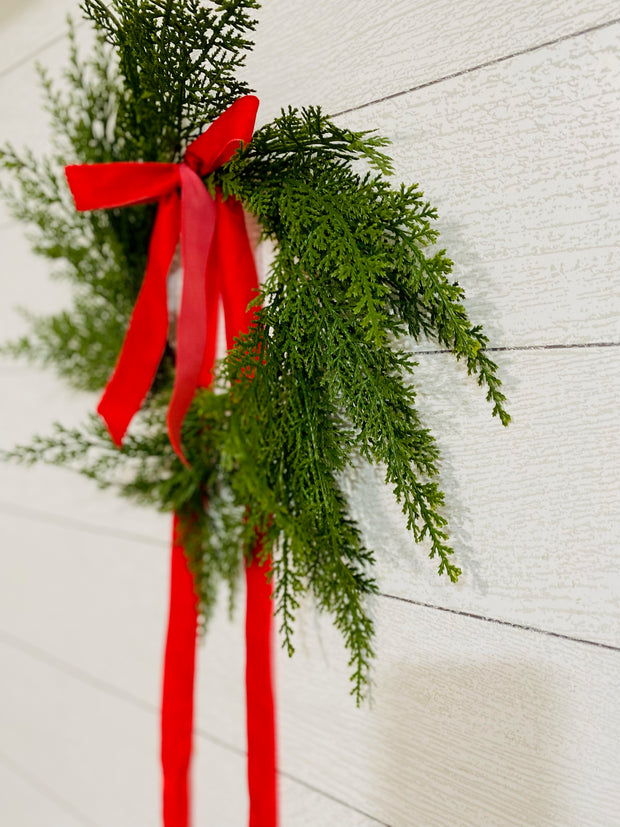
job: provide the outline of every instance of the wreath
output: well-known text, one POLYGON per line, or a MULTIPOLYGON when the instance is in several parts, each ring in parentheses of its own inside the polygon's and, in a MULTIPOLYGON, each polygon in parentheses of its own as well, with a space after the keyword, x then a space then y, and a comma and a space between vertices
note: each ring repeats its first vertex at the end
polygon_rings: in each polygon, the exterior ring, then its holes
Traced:
POLYGON ((176 539, 190 572, 197 616, 206 624, 223 580, 234 594, 242 568, 256 567, 267 583, 283 646, 292 655, 294 618, 303 594, 310 592, 320 610, 330 613, 349 651, 352 693, 359 704, 367 688, 373 651, 373 626, 365 601, 376 589, 374 558, 352 516, 341 484, 348 467, 362 460, 380 466, 401 507, 414 542, 426 541, 439 572, 455 582, 461 572, 453 560, 438 482, 439 450, 415 409, 416 364, 410 341, 432 340, 466 363, 504 426, 509 422, 496 365, 487 355, 484 331, 467 318, 462 287, 451 279, 453 263, 437 245, 436 214, 416 185, 392 186, 386 138, 338 126, 317 107, 289 108, 254 132, 257 98, 239 77, 254 25, 255 0, 111 0, 84 0, 82 11, 94 26, 95 46, 83 59, 70 26, 70 62, 60 89, 40 70, 55 140, 52 153, 44 159, 6 145, 0 152, 0 164, 10 175, 2 190, 14 217, 32 226, 34 251, 57 262, 57 273, 73 283, 73 306, 51 316, 30 317, 30 334, 4 346, 3 352, 51 366, 75 388, 105 391, 99 410, 80 429, 61 426, 4 455, 13 460, 69 466, 126 497, 176 515, 176 539), (275 251, 265 282, 257 287, 246 222, 252 221, 275 251), (218 302, 222 301, 227 321, 228 353, 215 361, 218 302), (183 263, 181 306, 173 302, 173 273, 179 252, 183 263))

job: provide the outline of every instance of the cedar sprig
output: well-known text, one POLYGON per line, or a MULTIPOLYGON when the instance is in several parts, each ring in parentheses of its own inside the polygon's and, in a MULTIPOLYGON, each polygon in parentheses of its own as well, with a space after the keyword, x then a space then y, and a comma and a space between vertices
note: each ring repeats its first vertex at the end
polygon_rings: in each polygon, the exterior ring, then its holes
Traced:
POLYGON ((253 45, 246 35, 255 28, 256 21, 251 15, 260 5, 254 0, 221 0, 207 4, 194 0, 113 0, 112 4, 100 0, 83 0, 82 9, 114 51, 123 83, 123 93, 119 98, 117 114, 117 132, 126 138, 132 157, 150 161, 179 161, 188 142, 221 113, 234 99, 251 91, 248 85, 236 77, 245 60, 245 52, 253 45))

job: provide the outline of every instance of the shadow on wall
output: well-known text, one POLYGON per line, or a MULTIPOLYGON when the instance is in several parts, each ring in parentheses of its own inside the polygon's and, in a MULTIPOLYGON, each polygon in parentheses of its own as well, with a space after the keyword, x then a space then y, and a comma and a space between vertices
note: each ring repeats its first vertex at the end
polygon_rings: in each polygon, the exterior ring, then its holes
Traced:
POLYGON ((376 751, 384 757, 376 773, 377 812, 385 809, 386 798, 391 801, 390 816, 395 827, 444 827, 449 824, 464 827, 555 824, 561 804, 557 778, 551 770, 557 762, 557 710, 553 679, 530 662, 481 660, 477 666, 470 661, 462 664, 434 662, 401 665, 383 677, 380 689, 381 707, 401 707, 399 714, 386 715, 383 746, 376 751))

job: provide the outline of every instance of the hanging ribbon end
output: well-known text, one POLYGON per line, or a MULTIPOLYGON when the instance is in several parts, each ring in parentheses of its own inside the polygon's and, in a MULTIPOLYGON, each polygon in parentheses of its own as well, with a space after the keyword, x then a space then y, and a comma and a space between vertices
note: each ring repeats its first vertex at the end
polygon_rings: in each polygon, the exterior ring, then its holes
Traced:
POLYGON ((167 422, 169 439, 173 449, 181 462, 187 469, 191 469, 191 465, 185 456, 181 444, 181 434, 180 429, 182 418, 178 421, 174 421, 176 419, 169 408, 167 422))
POLYGON ((125 434, 128 426, 114 419, 113 412, 109 410, 109 406, 106 403, 106 396, 104 395, 97 408, 97 412, 103 421, 110 436, 113 442, 117 448, 121 448, 125 434))

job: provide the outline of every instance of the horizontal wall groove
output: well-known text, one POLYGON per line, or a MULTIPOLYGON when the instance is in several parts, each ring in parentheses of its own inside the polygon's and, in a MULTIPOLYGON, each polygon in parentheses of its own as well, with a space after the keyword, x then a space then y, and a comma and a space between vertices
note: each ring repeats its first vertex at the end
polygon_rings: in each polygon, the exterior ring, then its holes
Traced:
POLYGON ((128 703, 146 712, 153 714, 158 714, 158 708, 153 705, 107 681, 97 677, 86 671, 7 631, 0 628, 0 642, 29 657, 91 687, 96 689, 109 696, 128 703))
POLYGON ((544 42, 500 57, 489 60, 468 68, 450 73, 446 75, 388 95, 351 107, 347 108, 331 114, 333 118, 350 113, 355 112, 386 101, 417 92, 426 88, 482 70, 508 61, 521 56, 539 51, 556 45, 612 26, 620 23, 620 17, 568 34, 544 42))
MULTIPOLYGON (((67 31, 63 31, 45 41, 37 47, 16 60, 0 71, 0 81, 13 72, 36 58, 47 50, 63 40, 67 38, 67 31)), ((76 31, 86 24, 87 20, 81 20, 74 24, 76 31)))
POLYGON ((377 595, 383 598, 397 601, 420 607, 499 625, 542 635, 612 651, 620 652, 620 646, 578 637, 554 631, 479 614, 429 603, 386 593, 381 592, 377 595))
POLYGON ((0 501, 0 512, 14 517, 25 518, 30 521, 56 525, 62 528, 74 529, 92 534, 140 543, 167 549, 169 544, 167 539, 158 539, 134 532, 109 528, 67 516, 59 516, 36 509, 18 505, 4 501, 0 501))
MULTIPOLYGON (((0 629, 0 642, 23 654, 107 695, 130 704, 142 711, 158 717, 160 713, 159 708, 107 681, 103 680, 76 666, 5 630, 0 629)), ((368 813, 282 769, 277 770, 278 775, 347 808, 384 827, 392 827, 368 813)), ((195 727, 193 731, 195 735, 208 741, 219 747, 242 757, 248 756, 246 750, 220 738, 199 727, 195 727)), ((77 816, 93 827, 98 826, 73 809, 72 814, 77 816)), ((48 797, 53 797, 59 804, 63 801, 54 795, 50 789, 48 797)), ((71 806, 68 802, 64 802, 67 812, 71 806)), ((0 752, 0 761, 4 758, 0 752)), ((35 784, 35 778, 31 783, 35 784)))
MULTIPOLYGON (((60 517, 36 510, 0 501, 0 513, 6 513, 12 516, 24 517, 37 522, 52 524, 65 528, 75 529, 93 534, 143 543, 161 548, 168 548, 168 541, 159 540, 135 533, 115 530, 91 524, 68 517, 60 517)), ((467 612, 385 593, 379 593, 381 597, 396 600, 418 606, 447 612, 528 631, 617 651, 620 651, 620 647, 580 638, 536 627, 511 622, 474 613, 467 612)), ((422 355, 432 355, 449 351, 423 351, 422 355)))
POLYGON ((66 32, 62 32, 47 40, 38 47, 15 61, 11 64, 0 71, 0 79, 2 79, 29 62, 41 54, 67 37, 66 32))
POLYGON ((296 777, 282 770, 278 770, 278 775, 294 782, 301 786, 322 796, 363 816, 369 820, 384 827, 392 827, 388 823, 378 819, 363 810, 351 805, 342 799, 328 793, 323 790, 296 777))
POLYGON ((26 770, 12 758, 0 751, 0 765, 4 766, 10 771, 27 783, 31 788, 48 800, 53 802, 61 809, 88 827, 100 827, 100 825, 92 820, 85 814, 79 810, 69 801, 61 796, 41 779, 26 770))
MULTIPOLYGON (((613 348, 620 347, 620 342, 588 342, 584 343, 566 343, 531 345, 499 346, 486 347, 484 352, 523 352, 534 351, 557 350, 591 349, 604 348, 613 348)), ((430 350, 412 350, 413 356, 422 355, 451 354, 454 352, 446 348, 439 348, 430 350)))

